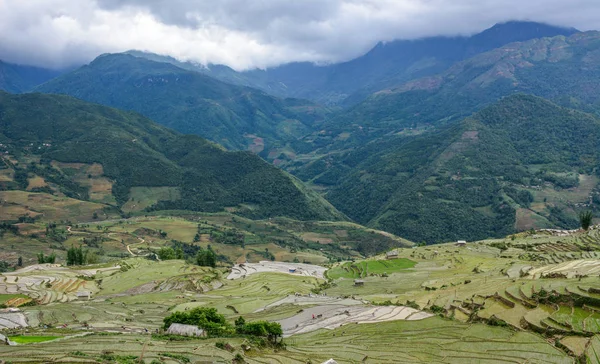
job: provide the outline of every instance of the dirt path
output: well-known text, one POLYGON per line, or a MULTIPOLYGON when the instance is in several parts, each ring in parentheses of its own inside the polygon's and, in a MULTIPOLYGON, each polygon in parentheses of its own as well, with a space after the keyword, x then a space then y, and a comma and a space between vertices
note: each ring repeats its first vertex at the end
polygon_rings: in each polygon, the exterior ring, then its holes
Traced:
POLYGON ((139 255, 134 254, 131 250, 130 247, 133 245, 137 245, 145 243, 145 240, 143 238, 137 237, 140 241, 139 243, 134 244, 130 244, 126 246, 126 247, 128 251, 133 257, 137 257, 139 255))

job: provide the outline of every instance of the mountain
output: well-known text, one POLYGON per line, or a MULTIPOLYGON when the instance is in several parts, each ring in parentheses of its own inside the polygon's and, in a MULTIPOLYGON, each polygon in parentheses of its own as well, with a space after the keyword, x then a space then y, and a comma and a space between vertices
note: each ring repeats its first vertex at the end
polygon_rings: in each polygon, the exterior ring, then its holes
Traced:
POLYGON ((578 225, 576 213, 585 206, 599 209, 597 169, 600 151, 600 120, 592 115, 559 106, 541 98, 527 95, 515 95, 505 98, 462 121, 440 128, 436 131, 410 136, 398 136, 379 143, 371 143, 350 152, 332 155, 316 160, 299 172, 315 175, 310 182, 330 188, 326 199, 355 221, 417 241, 435 242, 505 236, 519 230, 544 227, 574 228, 578 225))
POLYGON ((318 65, 308 62, 296 62, 275 67, 238 72, 224 65, 201 65, 190 62, 181 62, 171 57, 136 51, 126 53, 156 61, 171 63, 182 68, 202 73, 228 83, 258 88, 277 97, 291 97, 312 100, 319 103, 330 105, 353 105, 360 102, 374 92, 414 79, 442 72, 457 62, 510 43, 561 35, 568 36, 578 32, 572 28, 564 28, 533 22, 512 21, 495 25, 491 28, 472 36, 446 37, 433 37, 414 40, 398 40, 378 44, 366 54, 350 61, 329 65, 318 65))
POLYGON ((124 211, 140 211, 173 209, 216 212, 227 209, 249 217, 285 216, 300 219, 339 219, 344 218, 333 207, 313 192, 306 190, 297 179, 268 164, 250 152, 227 152, 220 147, 197 136, 183 135, 159 125, 139 115, 81 101, 68 96, 36 94, 12 95, 0 91, 0 146, 4 163, 0 185, 2 190, 25 190, 93 202, 120 208, 124 211))
POLYGON ((2 90, 13 93, 17 93, 26 92, 43 83, 61 74, 63 71, 57 71, 35 67, 18 65, 7 63, 0 60, 0 90, 2 90))
POLYGON ((199 135, 232 149, 251 149, 256 152, 269 153, 269 147, 281 146, 309 132, 313 123, 328 114, 328 110, 306 101, 294 99, 280 99, 251 88, 231 85, 199 73, 183 69, 168 63, 154 61, 126 54, 107 54, 99 57, 88 65, 41 85, 36 91, 47 93, 67 94, 85 100, 123 109, 136 111, 164 125, 184 133, 199 135))
POLYGON ((398 40, 379 44, 366 54, 351 61, 327 66, 320 66, 309 63, 294 63, 264 70, 256 70, 241 73, 247 77, 256 80, 255 86, 279 96, 304 98, 327 104, 343 104, 350 105, 359 102, 371 93, 409 80, 439 73, 443 71, 455 63, 480 53, 488 51, 510 43, 545 37, 561 35, 567 36, 576 33, 576 29, 567 29, 539 23, 515 21, 499 24, 478 34, 468 37, 436 37, 413 40, 398 40))
POLYGON ((341 134, 346 134, 345 144, 362 144, 385 135, 424 130, 459 120, 505 96, 517 93, 527 93, 547 98, 562 105, 576 108, 589 112, 595 112, 600 104, 600 92, 596 86, 600 81, 600 32, 595 32, 576 33, 569 37, 560 36, 510 44, 476 56, 456 64, 441 74, 407 82, 401 86, 379 91, 360 104, 319 126, 325 132, 314 136, 311 142, 315 148, 335 142, 335 138, 341 134))

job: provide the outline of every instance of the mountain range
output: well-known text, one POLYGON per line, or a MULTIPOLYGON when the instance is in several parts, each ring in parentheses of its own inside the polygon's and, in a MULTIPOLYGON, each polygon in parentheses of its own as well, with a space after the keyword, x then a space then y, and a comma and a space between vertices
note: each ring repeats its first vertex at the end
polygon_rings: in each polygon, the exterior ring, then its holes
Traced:
MULTIPOLYGON (((141 140, 154 141, 139 151, 134 164, 104 165, 114 159, 114 155, 102 161, 75 148, 59 153, 53 149, 41 159, 66 163, 101 163, 113 184, 115 206, 131 206, 132 188, 177 188, 170 197, 147 205, 145 209, 233 210, 250 217, 283 215, 301 219, 343 219, 347 216, 357 222, 417 241, 430 243, 460 239, 470 240, 501 236, 533 227, 575 227, 581 209, 598 210, 597 136, 599 95, 600 34, 530 22, 507 22, 469 37, 440 37, 382 43, 363 56, 349 62, 324 66, 296 63, 265 70, 238 72, 221 64, 204 66, 139 51, 102 55, 89 64, 34 87, 35 92, 61 94, 141 114, 175 131, 154 125, 141 140), (195 134, 233 150, 248 150, 298 177, 306 184, 263 162, 253 154, 227 152, 203 138, 179 134, 195 134), (176 177, 149 175, 156 168, 176 177), (203 177, 204 165, 210 166, 209 183, 203 177), (156 161, 170 161, 163 166, 156 161)), ((67 124, 78 122, 55 109, 53 114, 67 124)), ((73 194, 83 191, 74 185, 62 189, 73 194)), ((113 129, 125 119, 116 118, 107 129, 113 129)), ((110 136, 99 134, 98 139, 109 145, 110 136)), ((61 98, 56 103, 76 103, 73 98, 61 98)), ((30 85, 11 92, 27 91, 30 85)), ((119 146, 124 155, 131 152, 119 146)))

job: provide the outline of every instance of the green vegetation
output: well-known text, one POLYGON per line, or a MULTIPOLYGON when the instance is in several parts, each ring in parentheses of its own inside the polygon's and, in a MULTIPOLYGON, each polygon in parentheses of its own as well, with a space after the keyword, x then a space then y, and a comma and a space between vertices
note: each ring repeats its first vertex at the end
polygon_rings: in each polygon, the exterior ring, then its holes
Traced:
POLYGON ((580 222, 582 229, 587 230, 588 230, 590 226, 592 223, 593 216, 593 212, 591 211, 584 211, 579 214, 580 222))
POLYGON ((48 256, 45 256, 43 252, 40 252, 37 256, 38 265, 39 264, 43 264, 47 263, 54 264, 56 260, 56 255, 53 253, 48 256))
POLYGON ((164 330, 168 329, 172 323, 176 323, 197 326, 205 330, 209 336, 214 336, 216 337, 233 334, 235 331, 234 327, 228 323, 224 316, 218 313, 216 309, 210 308, 199 307, 193 309, 188 312, 175 312, 164 319, 164 330))
POLYGON ((368 260, 355 263, 349 262, 337 266, 327 272, 327 276, 331 279, 346 278, 362 278, 375 275, 387 275, 411 268, 415 266, 416 262, 405 258, 400 259, 384 260, 368 260))
MULTIPOLYGON (((130 189, 137 186, 156 187, 177 187, 181 191, 176 200, 162 200, 146 210, 176 209, 217 212, 235 206, 237 213, 251 217, 286 216, 303 219, 339 219, 343 218, 333 207, 314 193, 300 190, 293 178, 248 152, 226 152, 220 147, 198 137, 181 135, 160 126, 138 115, 84 102, 65 96, 33 94, 15 96, 0 92, 0 104, 4 113, 0 125, 0 139, 10 145, 10 155, 18 160, 30 160, 28 169, 12 166, 18 176, 55 176, 51 181, 61 187, 58 192, 72 192, 77 198, 86 199, 86 194, 81 192, 83 182, 72 182, 67 168, 61 171, 53 167, 55 161, 79 166, 83 164, 99 164, 104 176, 114 181, 111 190, 119 208, 129 200, 130 189)), ((98 216, 100 211, 110 210, 111 206, 99 205, 95 210, 90 212, 90 217, 98 216)), ((6 185, 4 189, 24 189, 19 179, 6 185)))
MULTIPOLYGON (((571 229, 579 226, 577 213, 595 194, 599 180, 595 170, 599 156, 600 121, 592 115, 564 108, 540 98, 524 95, 515 95, 504 99, 467 119, 425 134, 409 137, 391 137, 384 143, 371 143, 354 151, 339 155, 331 164, 335 165, 315 178, 313 182, 326 175, 334 182, 328 187, 327 199, 353 220, 420 242, 437 243, 445 241, 472 240, 505 236, 514 232, 534 228, 558 227, 571 229)), ((592 209, 598 209, 600 205, 592 200, 592 209)))
POLYGON ((183 133, 200 135, 227 147, 244 150, 258 138, 265 139, 268 146, 278 146, 312 131, 311 125, 328 113, 326 109, 306 101, 279 99, 257 90, 224 83, 196 72, 186 70, 164 62, 157 62, 126 54, 101 55, 88 65, 41 85, 35 91, 72 95, 84 100, 127 110, 134 110, 166 126, 183 133))
POLYGON ((66 261, 67 265, 83 265, 87 263, 88 259, 88 251, 86 250, 84 251, 82 246, 77 247, 71 246, 72 247, 68 249, 67 254, 66 261))
POLYGON ((56 339, 61 337, 58 336, 10 336, 9 339, 19 344, 24 344, 37 343, 55 340, 56 339))

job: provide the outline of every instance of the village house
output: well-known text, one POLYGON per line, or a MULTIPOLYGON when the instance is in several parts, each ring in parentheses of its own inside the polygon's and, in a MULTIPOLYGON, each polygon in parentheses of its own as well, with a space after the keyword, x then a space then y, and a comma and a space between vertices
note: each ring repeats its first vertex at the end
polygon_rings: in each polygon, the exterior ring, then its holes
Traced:
POLYGON ((195 337, 202 337, 206 336, 205 331, 193 325, 188 325, 176 323, 172 323, 169 327, 166 333, 168 334, 175 335, 195 337))
POLYGON ((75 293, 75 294, 78 300, 90 300, 92 297, 92 292, 88 291, 79 291, 75 293))
POLYGON ((399 253, 397 249, 390 251, 386 253, 386 259, 390 260, 391 259, 397 259, 399 255, 399 253))

